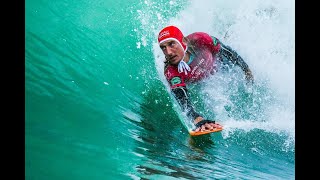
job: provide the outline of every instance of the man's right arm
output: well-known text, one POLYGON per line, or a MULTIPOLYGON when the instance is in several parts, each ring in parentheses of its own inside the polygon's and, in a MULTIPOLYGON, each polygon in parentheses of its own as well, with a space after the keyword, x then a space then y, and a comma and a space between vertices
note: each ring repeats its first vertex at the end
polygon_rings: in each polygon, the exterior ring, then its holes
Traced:
POLYGON ((186 86, 184 74, 178 72, 177 67, 169 66, 171 65, 167 64, 165 66, 165 70, 164 74, 169 84, 172 93, 174 97, 177 101, 181 108, 184 113, 185 111, 187 116, 193 123, 197 123, 199 120, 203 120, 200 114, 196 112, 189 97, 188 91, 186 86))
POLYGON ((190 100, 187 92, 187 88, 183 86, 179 86, 181 87, 177 87, 173 89, 172 88, 172 92, 175 98, 178 102, 180 106, 182 109, 182 111, 186 112, 186 114, 188 118, 193 120, 193 121, 197 118, 202 116, 195 111, 193 106, 190 100))

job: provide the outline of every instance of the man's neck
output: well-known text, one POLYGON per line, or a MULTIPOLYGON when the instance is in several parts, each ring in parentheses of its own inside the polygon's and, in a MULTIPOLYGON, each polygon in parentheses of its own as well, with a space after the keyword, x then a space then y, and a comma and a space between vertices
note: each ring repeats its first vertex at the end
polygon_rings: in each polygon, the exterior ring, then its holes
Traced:
POLYGON ((187 52, 189 51, 185 52, 185 55, 183 60, 187 63, 189 62, 190 58, 190 53, 187 52))

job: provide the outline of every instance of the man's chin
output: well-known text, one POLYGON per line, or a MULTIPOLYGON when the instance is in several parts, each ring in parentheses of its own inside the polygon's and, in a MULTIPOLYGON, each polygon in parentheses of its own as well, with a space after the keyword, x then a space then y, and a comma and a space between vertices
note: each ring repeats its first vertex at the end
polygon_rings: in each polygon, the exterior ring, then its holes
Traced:
POLYGON ((169 62, 173 65, 178 65, 180 61, 178 60, 174 60, 169 62))

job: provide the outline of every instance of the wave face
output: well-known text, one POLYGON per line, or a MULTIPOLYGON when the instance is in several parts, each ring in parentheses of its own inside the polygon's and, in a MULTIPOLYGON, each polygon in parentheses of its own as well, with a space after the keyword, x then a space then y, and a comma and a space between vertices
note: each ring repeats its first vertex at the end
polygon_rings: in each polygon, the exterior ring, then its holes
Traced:
POLYGON ((231 179, 295 179, 295 30, 294 1, 274 1, 243 0, 235 1, 218 0, 212 1, 207 0, 137 1, 132 0, 108 1, 97 0, 91 1, 73 1, 59 0, 55 1, 31 0, 26 2, 25 51, 25 174, 26 179, 231 179), (159 30, 170 24, 178 25, 185 35, 197 31, 204 31, 216 37, 237 51, 249 65, 255 77, 255 83, 251 88, 245 85, 242 76, 242 72, 237 70, 227 73, 221 72, 191 87, 194 104, 200 112, 219 121, 226 128, 222 131, 211 135, 191 138, 182 122, 184 118, 172 97, 163 75, 163 57, 156 40, 159 30))

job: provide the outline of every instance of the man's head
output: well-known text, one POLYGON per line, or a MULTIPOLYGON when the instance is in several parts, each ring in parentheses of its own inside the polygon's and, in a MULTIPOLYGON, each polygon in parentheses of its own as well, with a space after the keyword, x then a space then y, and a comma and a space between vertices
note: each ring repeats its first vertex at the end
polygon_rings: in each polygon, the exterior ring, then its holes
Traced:
POLYGON ((184 40, 184 37, 182 33, 177 27, 173 26, 167 26, 160 31, 158 37, 158 41, 159 45, 167 59, 171 64, 178 64, 183 58, 187 49, 187 45, 184 40))

